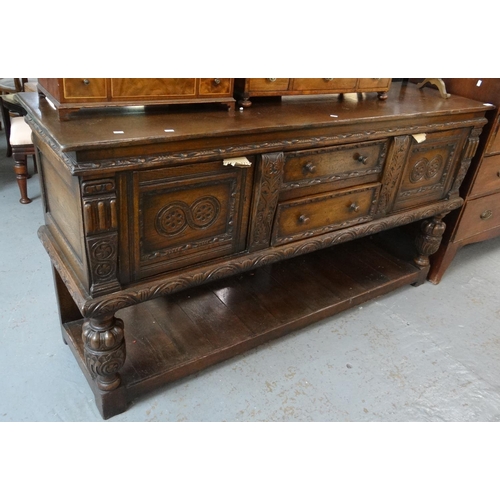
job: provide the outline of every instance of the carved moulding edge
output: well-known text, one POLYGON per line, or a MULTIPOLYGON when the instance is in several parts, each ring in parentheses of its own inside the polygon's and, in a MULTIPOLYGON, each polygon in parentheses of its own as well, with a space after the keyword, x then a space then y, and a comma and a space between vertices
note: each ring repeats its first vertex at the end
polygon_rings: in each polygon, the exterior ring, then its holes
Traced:
POLYGON ((175 164, 221 159, 229 155, 235 156, 275 152, 298 148, 311 148, 338 144, 343 142, 352 143, 369 140, 381 139, 395 136, 410 135, 422 132, 431 133, 437 131, 459 128, 481 126, 485 123, 485 119, 481 118, 433 124, 407 126, 399 128, 395 127, 377 130, 366 130, 359 132, 344 133, 286 140, 267 141, 250 144, 244 144, 225 148, 219 147, 212 149, 197 150, 168 154, 147 155, 116 159, 105 159, 94 162, 71 163, 71 174, 77 174, 101 169, 110 170, 129 170, 139 167, 143 168, 158 167, 175 164))
POLYGON ((407 224, 458 208, 463 204, 463 198, 457 198, 450 201, 439 202, 429 206, 397 214, 360 225, 339 230, 302 241, 292 243, 278 247, 272 247, 259 251, 234 258, 229 262, 207 265, 191 272, 164 278, 145 286, 133 286, 129 289, 113 293, 103 298, 90 299, 82 307, 82 314, 87 317, 101 316, 161 296, 171 294, 195 286, 250 270, 265 265, 366 236, 391 228, 407 224))

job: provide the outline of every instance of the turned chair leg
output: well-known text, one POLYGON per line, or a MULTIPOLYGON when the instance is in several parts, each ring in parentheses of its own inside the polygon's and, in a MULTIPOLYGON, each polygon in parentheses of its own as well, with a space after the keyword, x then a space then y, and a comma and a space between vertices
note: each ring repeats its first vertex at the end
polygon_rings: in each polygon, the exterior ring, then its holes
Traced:
POLYGON ((27 188, 27 179, 29 178, 27 166, 27 153, 21 150, 20 151, 13 147, 12 155, 15 162, 14 169, 21 196, 20 203, 25 204, 31 203, 32 200, 28 197, 27 188))

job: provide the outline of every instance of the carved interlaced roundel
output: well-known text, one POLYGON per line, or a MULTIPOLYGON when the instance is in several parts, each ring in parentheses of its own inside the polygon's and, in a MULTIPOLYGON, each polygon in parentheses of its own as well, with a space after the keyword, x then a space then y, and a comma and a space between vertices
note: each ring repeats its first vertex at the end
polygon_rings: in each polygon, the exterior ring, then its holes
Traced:
POLYGON ((195 229, 203 229, 208 227, 216 221, 220 211, 220 203, 214 196, 207 196, 197 200, 190 206, 183 202, 174 202, 161 209, 156 216, 155 225, 158 232, 165 236, 173 236, 179 234, 188 227, 195 229))
POLYGON ((428 180, 436 176, 441 170, 443 163, 443 157, 440 155, 436 155, 431 161, 426 158, 422 158, 416 162, 412 169, 410 173, 410 182, 415 183, 420 181, 424 178, 428 180))

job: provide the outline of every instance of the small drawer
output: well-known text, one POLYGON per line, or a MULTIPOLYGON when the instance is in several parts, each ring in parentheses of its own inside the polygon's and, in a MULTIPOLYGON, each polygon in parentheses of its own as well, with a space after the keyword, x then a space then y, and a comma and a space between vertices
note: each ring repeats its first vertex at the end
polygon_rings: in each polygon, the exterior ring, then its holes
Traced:
POLYGON ((343 92, 356 92, 357 78, 297 78, 293 79, 292 90, 297 91, 318 91, 343 92))
POLYGON ((248 85, 248 91, 252 92, 279 91, 284 91, 288 90, 289 84, 289 78, 250 78, 248 85))
POLYGON ((496 156, 484 157, 479 168, 478 173, 471 191, 471 196, 486 194, 500 189, 500 155, 496 156))
POLYGON ((455 239, 457 241, 461 240, 480 233, 494 228, 500 225, 500 192, 470 201, 466 203, 455 239))
POLYGON ((329 182, 368 175, 382 172, 387 150, 387 140, 356 144, 289 153, 286 156, 282 189, 286 190, 325 182, 329 182))
POLYGON ((232 79, 228 78, 201 78, 199 84, 199 96, 209 96, 213 95, 222 96, 232 96, 232 79))
POLYGON ((65 78, 63 81, 63 94, 65 99, 107 99, 106 83, 106 79, 102 78, 65 78))
POLYGON ((388 90, 391 83, 391 79, 387 78, 361 78, 358 82, 358 86, 357 90, 360 92, 379 91, 388 90))
POLYGON ((275 221, 272 241, 273 245, 284 244, 294 240, 302 239, 370 220, 380 189, 380 183, 374 183, 359 188, 342 190, 305 198, 301 198, 290 202, 279 203, 275 221))

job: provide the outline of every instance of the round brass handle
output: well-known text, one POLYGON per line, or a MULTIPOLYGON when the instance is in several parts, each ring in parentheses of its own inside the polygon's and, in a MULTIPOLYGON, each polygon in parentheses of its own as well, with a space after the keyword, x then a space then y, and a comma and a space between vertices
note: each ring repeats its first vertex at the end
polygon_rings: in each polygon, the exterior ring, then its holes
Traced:
POLYGON ((307 173, 314 173, 316 169, 316 166, 310 162, 308 162, 303 166, 303 170, 307 173))
POLYGON ((305 215, 300 215, 298 219, 298 222, 302 224, 306 224, 310 219, 305 215))
POLYGON ((276 80, 276 78, 268 78, 267 80, 270 82, 275 82, 276 80))
POLYGON ((485 210, 480 216, 481 219, 483 220, 487 220, 491 218, 493 214, 494 213, 490 210, 485 210))
POLYGON ((221 80, 217 78, 215 78, 214 81, 215 84, 218 85, 221 83, 221 80))
POLYGON ((88 79, 83 79, 83 83, 86 85, 89 85, 90 84, 90 80, 88 79))
POLYGON ((367 163, 368 157, 360 154, 358 154, 357 158, 356 158, 358 162, 362 163, 366 165, 367 163))
POLYGON ((333 80, 333 78, 324 78, 324 81, 328 82, 333 80))
POLYGON ((359 212, 360 206, 355 202, 354 202, 350 204, 349 209, 350 211, 355 212, 359 212))

